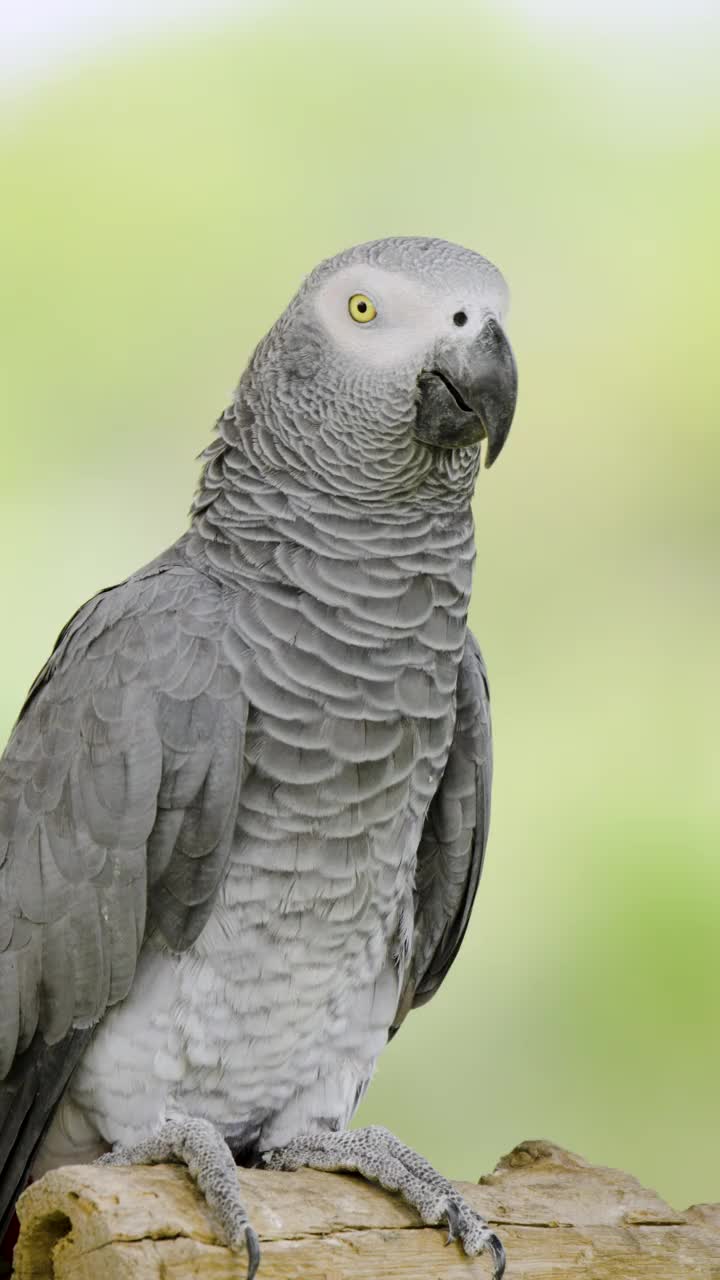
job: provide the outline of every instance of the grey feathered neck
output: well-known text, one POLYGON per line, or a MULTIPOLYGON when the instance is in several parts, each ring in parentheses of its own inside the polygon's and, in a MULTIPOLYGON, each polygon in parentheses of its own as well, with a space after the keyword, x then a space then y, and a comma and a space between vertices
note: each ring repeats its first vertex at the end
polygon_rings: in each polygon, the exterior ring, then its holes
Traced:
POLYGON ((274 417, 245 374, 235 400, 216 423, 215 437, 200 456, 204 464, 191 510, 193 520, 212 509, 213 524, 231 530, 234 521, 245 513, 242 495, 263 495, 267 512, 341 509, 358 516, 405 524, 421 513, 442 516, 468 511, 481 462, 479 449, 440 450, 397 439, 384 448, 379 442, 373 455, 364 459, 361 466, 353 456, 333 456, 319 433, 317 447, 309 448, 306 440, 287 419, 279 425, 276 409, 274 417))
POLYGON ((239 401, 227 410, 217 424, 217 436, 201 455, 205 463, 191 511, 191 528, 184 542, 185 551, 195 563, 222 580, 293 580, 293 547, 299 554, 355 564, 401 554, 404 562, 399 578, 433 566, 444 571, 459 558, 465 565, 474 558, 473 525, 468 492, 458 494, 446 483, 440 483, 430 467, 417 476, 415 493, 403 498, 370 500, 363 492, 341 494, 302 475, 298 459, 254 431, 239 401))

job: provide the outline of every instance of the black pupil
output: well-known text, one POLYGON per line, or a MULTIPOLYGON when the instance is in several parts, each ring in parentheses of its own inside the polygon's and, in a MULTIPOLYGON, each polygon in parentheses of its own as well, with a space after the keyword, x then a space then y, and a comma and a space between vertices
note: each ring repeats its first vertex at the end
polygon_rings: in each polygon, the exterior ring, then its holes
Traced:
POLYGON ((464 326, 468 318, 466 314, 462 309, 454 314, 453 319, 455 325, 459 327, 464 326))
POLYGON ((365 313, 367 310, 367 303, 363 301, 359 301, 357 305, 357 310, 361 313, 365 313))

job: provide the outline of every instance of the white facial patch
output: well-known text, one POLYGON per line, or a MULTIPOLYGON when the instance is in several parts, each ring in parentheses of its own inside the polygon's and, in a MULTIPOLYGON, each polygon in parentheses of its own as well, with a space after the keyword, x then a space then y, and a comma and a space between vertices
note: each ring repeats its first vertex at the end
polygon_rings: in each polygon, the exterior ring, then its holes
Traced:
POLYGON ((426 355, 443 338, 471 339, 491 313, 500 319, 506 302, 506 289, 500 273, 450 281, 440 287, 436 281, 424 281, 400 272, 390 271, 371 264, 356 263, 341 268, 321 286, 313 301, 319 320, 331 340, 345 353, 356 356, 362 363, 376 367, 400 367, 412 363, 422 363, 426 355), (361 324, 350 314, 349 301, 356 294, 367 295, 376 310, 376 317, 361 324), (467 317, 461 328, 453 320, 460 311, 467 317))

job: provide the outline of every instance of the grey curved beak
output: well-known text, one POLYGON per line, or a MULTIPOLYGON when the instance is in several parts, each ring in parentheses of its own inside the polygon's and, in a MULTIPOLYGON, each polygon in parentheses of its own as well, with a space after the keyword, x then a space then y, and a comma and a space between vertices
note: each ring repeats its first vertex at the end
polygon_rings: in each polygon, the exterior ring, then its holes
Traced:
POLYGON ((445 448, 455 448, 476 444, 486 437, 488 442, 485 465, 489 467, 499 455, 507 438, 513 418, 517 399, 517 370, 512 350, 502 328, 491 316, 469 344, 459 340, 445 346, 439 351, 432 367, 422 372, 418 380, 419 400, 414 432, 417 439, 429 444, 445 448))

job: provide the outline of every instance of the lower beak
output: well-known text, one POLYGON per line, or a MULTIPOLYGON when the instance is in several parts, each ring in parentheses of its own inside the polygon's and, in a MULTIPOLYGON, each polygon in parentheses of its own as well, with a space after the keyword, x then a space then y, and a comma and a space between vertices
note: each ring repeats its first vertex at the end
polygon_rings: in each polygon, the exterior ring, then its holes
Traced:
POLYGON ((459 340, 440 349, 432 368, 423 371, 418 379, 419 399, 414 434, 422 442, 444 448, 470 447, 487 437, 486 466, 490 466, 500 454, 512 423, 517 397, 517 371, 511 347, 501 327, 494 318, 489 318, 475 338, 469 344, 459 340))

